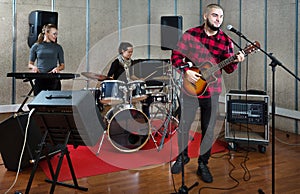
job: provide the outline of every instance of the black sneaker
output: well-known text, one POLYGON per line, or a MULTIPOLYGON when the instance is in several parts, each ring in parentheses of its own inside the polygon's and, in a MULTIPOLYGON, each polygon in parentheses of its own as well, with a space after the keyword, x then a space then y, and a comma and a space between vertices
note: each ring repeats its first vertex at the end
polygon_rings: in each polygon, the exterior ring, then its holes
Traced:
MULTIPOLYGON (((171 168, 171 173, 174 174, 179 174, 182 170, 182 157, 179 155, 176 160, 176 161, 171 168)), ((188 163, 190 160, 190 158, 186 156, 184 156, 184 165, 188 163)))
POLYGON ((213 178, 210 172, 208 167, 207 166, 207 165, 202 162, 200 162, 198 166, 197 175, 201 177, 204 182, 209 183, 213 182, 213 178))

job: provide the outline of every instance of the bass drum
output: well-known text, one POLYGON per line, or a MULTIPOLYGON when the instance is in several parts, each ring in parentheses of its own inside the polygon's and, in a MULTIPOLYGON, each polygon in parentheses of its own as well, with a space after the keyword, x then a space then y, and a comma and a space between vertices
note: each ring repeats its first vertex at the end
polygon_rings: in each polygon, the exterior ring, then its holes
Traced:
POLYGON ((147 116, 142 112, 134 108, 130 107, 130 105, 118 105, 108 111, 105 117, 108 123, 107 128, 108 139, 114 147, 120 151, 125 152, 133 152, 137 151, 143 147, 147 142, 150 136, 151 130, 149 122, 147 116))

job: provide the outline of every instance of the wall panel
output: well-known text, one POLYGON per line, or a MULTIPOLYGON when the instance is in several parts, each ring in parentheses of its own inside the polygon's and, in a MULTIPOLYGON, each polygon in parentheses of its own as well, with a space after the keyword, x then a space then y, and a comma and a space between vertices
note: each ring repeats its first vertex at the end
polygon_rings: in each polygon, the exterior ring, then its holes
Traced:
MULTIPOLYGON (((225 18, 223 28, 241 47, 245 47, 246 42, 238 37, 234 33, 226 31, 226 26, 230 24, 239 29, 251 40, 258 40, 263 48, 267 45, 267 52, 272 52, 281 61, 285 64, 287 68, 294 72, 299 60, 299 51, 295 50, 300 41, 296 39, 296 16, 298 0, 282 0, 266 1, 252 0, 248 1, 236 0, 216 1, 206 0, 167 0, 163 3, 159 0, 114 0, 110 1, 104 0, 89 0, 91 8, 87 9, 87 1, 77 0, 56 0, 54 9, 59 13, 58 22, 59 34, 58 41, 64 48, 65 54, 66 68, 64 72, 80 73, 86 70, 86 31, 86 17, 89 12, 90 46, 89 65, 91 71, 98 73, 106 73, 108 67, 117 54, 120 34, 123 41, 130 41, 135 45, 134 58, 170 58, 170 51, 161 51, 160 46, 160 17, 167 15, 183 15, 183 31, 191 27, 199 25, 202 17, 204 7, 209 3, 216 3, 220 2, 225 12, 225 18)), ((0 90, 0 104, 9 104, 12 100, 12 79, 6 77, 6 73, 12 71, 12 58, 15 53, 16 71, 27 71, 29 49, 27 45, 28 27, 28 14, 34 10, 51 10, 53 1, 45 0, 31 0, 17 1, 16 10, 16 21, 17 37, 15 41, 17 48, 13 54, 12 34, 13 24, 12 0, 1 0, 0 5, 0 24, 3 30, 0 36, 1 47, 0 60, 2 67, 0 71, 0 86, 6 90, 0 90)), ((265 56, 261 53, 257 53, 248 57, 248 70, 245 62, 241 65, 239 70, 230 75, 224 75, 225 85, 225 91, 231 89, 244 89, 248 88, 262 90, 266 89, 271 96, 271 70, 269 66, 270 60, 265 60, 265 56)), ((300 89, 296 87, 294 78, 281 68, 277 66, 276 73, 276 102, 278 107, 294 110, 297 98, 296 90, 299 94, 300 89)), ((16 80, 16 103, 20 103, 24 100, 21 96, 26 94, 30 88, 28 83, 16 80)), ((73 81, 63 81, 63 89, 74 89, 73 81)), ((86 80, 77 80, 75 85, 80 89, 85 86, 86 80)), ((286 127, 288 122, 277 123, 284 128, 293 129, 293 123, 286 127)))

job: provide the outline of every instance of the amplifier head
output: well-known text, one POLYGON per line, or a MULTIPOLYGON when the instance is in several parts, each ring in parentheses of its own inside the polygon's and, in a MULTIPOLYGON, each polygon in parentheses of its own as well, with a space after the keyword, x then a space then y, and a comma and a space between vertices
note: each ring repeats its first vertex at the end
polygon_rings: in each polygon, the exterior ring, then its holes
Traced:
POLYGON ((241 123, 258 124, 266 124, 268 121, 268 105, 265 101, 253 100, 249 101, 243 100, 229 100, 227 103, 227 117, 229 122, 241 123))

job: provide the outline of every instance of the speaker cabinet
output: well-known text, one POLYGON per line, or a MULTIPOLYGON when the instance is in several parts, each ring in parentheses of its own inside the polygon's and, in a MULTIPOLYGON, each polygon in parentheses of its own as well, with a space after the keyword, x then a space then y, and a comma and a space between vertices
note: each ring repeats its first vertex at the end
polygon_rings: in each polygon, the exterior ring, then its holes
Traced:
MULTIPOLYGON (((24 141, 24 136, 27 122, 28 118, 28 113, 24 113, 20 115, 14 115, 10 117, 4 121, 0 124, 0 150, 3 162, 5 166, 8 170, 15 171, 18 169, 18 166, 24 141)), ((27 138, 21 164, 21 170, 30 166, 30 160, 35 159, 35 150, 37 150, 37 147, 41 140, 41 133, 34 121, 31 120, 28 129, 27 138)))
POLYGON ((161 49, 164 50, 172 50, 176 48, 177 43, 181 36, 182 32, 182 16, 162 16, 161 19, 161 49))
POLYGON ((28 46, 30 47, 37 41, 39 33, 42 32, 43 25, 50 24, 50 23, 55 25, 58 26, 58 13, 56 12, 43 11, 39 10, 34 10, 36 11, 32 11, 29 15, 29 29, 28 42, 28 46))
POLYGON ((104 124, 98 108, 95 103, 93 94, 89 91, 41 91, 28 106, 30 109, 34 109, 33 118, 42 132, 48 131, 48 142, 49 142, 55 145, 65 143, 66 134, 70 131, 71 132, 68 144, 76 146, 83 145, 87 145, 92 146, 96 144, 103 133, 105 126, 104 124))

